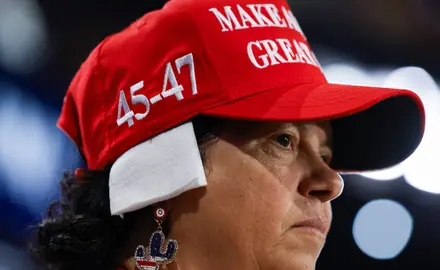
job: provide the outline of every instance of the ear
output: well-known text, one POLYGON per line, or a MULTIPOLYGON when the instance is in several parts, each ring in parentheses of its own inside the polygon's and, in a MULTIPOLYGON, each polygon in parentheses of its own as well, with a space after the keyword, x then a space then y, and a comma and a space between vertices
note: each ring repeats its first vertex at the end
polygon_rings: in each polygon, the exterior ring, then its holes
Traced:
POLYGON ((158 203, 158 205, 164 208, 167 212, 167 220, 173 222, 178 220, 181 215, 185 213, 195 213, 199 207, 200 200, 204 197, 207 192, 207 187, 200 187, 194 189, 188 190, 177 196, 162 202, 158 203))
MULTIPOLYGON (((159 206, 165 209, 168 214, 175 208, 176 200, 176 198, 172 198, 165 201, 161 202, 156 205, 155 206, 159 206)), ((153 208, 154 209, 154 205, 153 208)))

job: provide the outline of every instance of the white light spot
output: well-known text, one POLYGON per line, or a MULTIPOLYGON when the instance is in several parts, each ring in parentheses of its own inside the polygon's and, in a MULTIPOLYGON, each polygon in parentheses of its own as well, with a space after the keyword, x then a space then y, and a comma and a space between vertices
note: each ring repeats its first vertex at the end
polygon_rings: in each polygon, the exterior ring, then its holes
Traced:
POLYGON ((400 204, 392 200, 380 199, 368 203, 361 208, 355 218, 353 226, 353 236, 355 241, 358 246, 366 255, 379 260, 390 259, 394 258, 400 254, 407 244, 410 238, 413 228, 413 220, 409 212, 400 204))
POLYGON ((2 0, 0 11, 0 65, 9 72, 19 74, 25 74, 31 72, 41 64, 47 55, 45 51, 47 45, 47 39, 48 35, 43 14, 38 4, 33 0, 2 0))
POLYGON ((35 100, 28 94, 24 94, 18 89, 13 87, 0 84, 0 89, 6 93, 0 101, 0 125, 1 129, 0 136, 0 172, 5 180, 4 184, 9 196, 32 209, 36 211, 41 211, 41 204, 47 200, 57 187, 53 181, 58 181, 61 174, 61 168, 63 144, 63 138, 61 132, 56 129, 55 124, 55 114, 50 114, 35 100))
POLYGON ((349 84, 368 86, 376 86, 380 83, 375 78, 359 67, 354 65, 342 64, 332 64, 323 67, 325 73, 327 78, 330 83, 342 84, 346 84, 351 85, 349 84))
POLYGON ((394 180, 400 178, 403 174, 403 169, 401 165, 400 164, 391 168, 378 171, 376 171, 361 173, 362 176, 369 178, 373 180, 383 180, 381 181, 388 180, 394 180))

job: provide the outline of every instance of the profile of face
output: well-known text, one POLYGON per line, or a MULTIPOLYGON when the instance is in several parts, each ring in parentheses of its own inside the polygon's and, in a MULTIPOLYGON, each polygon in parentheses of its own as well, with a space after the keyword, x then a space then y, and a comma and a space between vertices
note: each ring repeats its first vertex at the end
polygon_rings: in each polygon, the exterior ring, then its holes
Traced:
POLYGON ((266 123, 230 121, 226 132, 219 134, 219 138, 210 145, 206 155, 206 172, 208 183, 207 187, 189 191, 169 201, 170 215, 172 226, 170 237, 179 241, 179 248, 174 265, 170 265, 168 269, 252 269, 284 270, 289 269, 314 269, 316 261, 323 247, 330 225, 332 217, 330 202, 342 192, 343 182, 339 175, 328 166, 332 156, 331 143, 331 127, 329 122, 300 124, 288 123, 266 123))

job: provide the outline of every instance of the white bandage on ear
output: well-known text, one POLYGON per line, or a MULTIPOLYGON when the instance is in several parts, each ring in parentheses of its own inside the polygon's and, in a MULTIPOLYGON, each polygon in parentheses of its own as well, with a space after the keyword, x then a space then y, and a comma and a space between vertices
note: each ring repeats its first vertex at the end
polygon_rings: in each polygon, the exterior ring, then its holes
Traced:
POLYGON ((110 209, 112 215, 119 215, 140 209, 155 203, 175 197, 186 191, 207 185, 205 174, 192 123, 188 122, 158 135, 130 149, 115 161, 110 171, 109 186, 110 209))

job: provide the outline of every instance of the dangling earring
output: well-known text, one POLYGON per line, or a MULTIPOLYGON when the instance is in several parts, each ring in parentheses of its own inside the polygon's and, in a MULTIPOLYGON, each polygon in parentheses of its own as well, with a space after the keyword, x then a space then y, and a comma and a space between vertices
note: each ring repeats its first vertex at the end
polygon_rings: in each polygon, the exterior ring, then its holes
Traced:
POLYGON ((168 264, 172 262, 175 257, 178 248, 178 244, 176 240, 170 239, 166 241, 165 250, 164 247, 164 243, 166 238, 163 232, 161 227, 162 223, 166 217, 167 213, 165 209, 157 206, 154 210, 154 216, 155 220, 158 225, 157 230, 151 234, 148 250, 147 254, 145 247, 141 245, 136 248, 135 254, 134 258, 135 258, 137 268, 141 270, 158 270, 160 264, 168 264))

